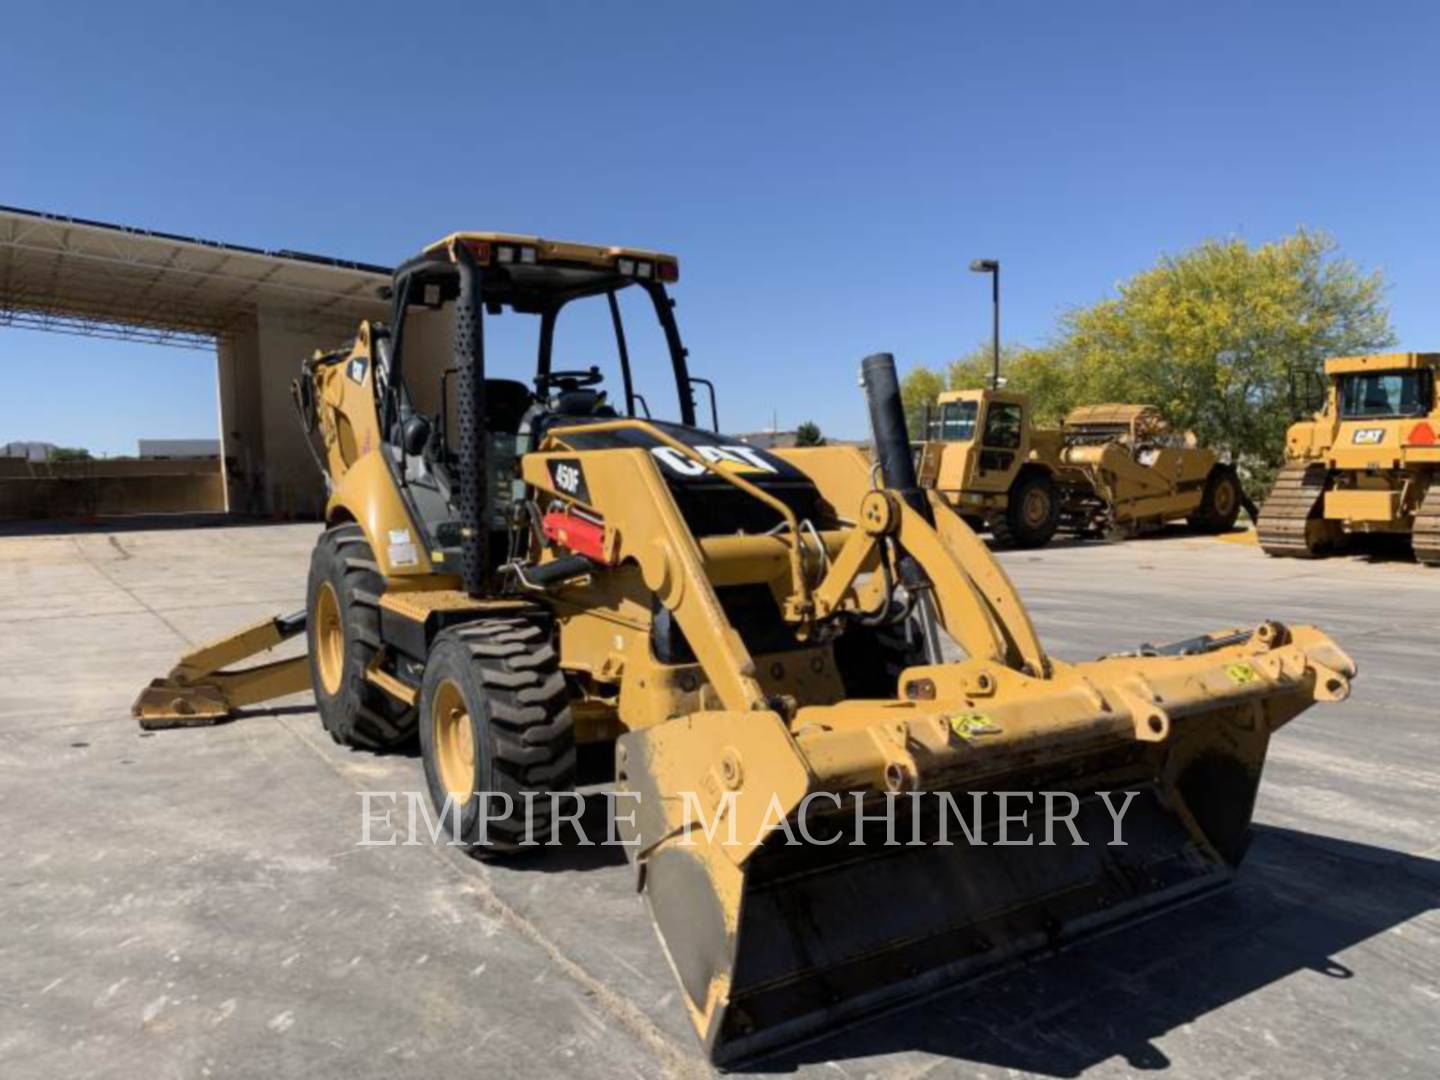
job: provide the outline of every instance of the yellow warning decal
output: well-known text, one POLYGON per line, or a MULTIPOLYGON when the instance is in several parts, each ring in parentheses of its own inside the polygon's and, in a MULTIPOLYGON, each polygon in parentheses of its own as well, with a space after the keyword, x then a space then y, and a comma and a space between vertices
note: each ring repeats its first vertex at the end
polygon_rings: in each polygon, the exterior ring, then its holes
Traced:
POLYGON ((1260 676, 1250 664, 1243 662, 1236 662, 1226 666, 1225 670, 1228 677, 1237 685, 1245 685, 1258 680, 1260 676))
POLYGON ((998 734, 1003 730, 993 723, 989 716, 979 711, 951 716, 948 722, 953 735, 963 740, 969 740, 978 736, 998 734))

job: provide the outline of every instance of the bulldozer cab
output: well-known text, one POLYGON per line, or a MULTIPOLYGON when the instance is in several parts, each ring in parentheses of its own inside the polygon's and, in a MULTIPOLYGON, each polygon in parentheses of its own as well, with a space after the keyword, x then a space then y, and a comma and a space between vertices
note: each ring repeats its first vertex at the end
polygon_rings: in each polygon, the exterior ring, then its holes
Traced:
POLYGON ((1006 491, 1029 454, 1031 430, 1028 396, 1014 391, 986 389, 943 392, 927 418, 924 447, 921 455, 920 482, 926 488, 1006 491))
POLYGON ((1440 367, 1440 353, 1402 353, 1333 358, 1325 362, 1322 396, 1314 408, 1287 430, 1286 458, 1296 461, 1326 458, 1332 468, 1370 470, 1399 467, 1410 446, 1433 446, 1436 414, 1435 368, 1440 367))
POLYGON ((1334 377, 1341 419, 1396 419, 1428 415, 1434 409, 1434 371, 1426 366, 1406 369, 1345 372, 1334 377))
POLYGON ((689 427, 696 423, 695 386, 708 390, 709 424, 717 422, 713 384, 691 376, 666 285, 678 280, 678 262, 673 256, 635 249, 552 242, 540 238, 496 233, 466 233, 447 236, 398 268, 389 292, 394 308, 390 326, 374 326, 370 335, 377 428, 388 453, 401 499, 443 565, 465 566, 465 521, 487 522, 480 565, 469 570, 472 596, 505 556, 507 536, 520 494, 519 457, 537 448, 548 430, 559 425, 628 417, 652 418, 652 410, 689 427), (636 338, 646 342, 644 363, 636 363, 636 338))

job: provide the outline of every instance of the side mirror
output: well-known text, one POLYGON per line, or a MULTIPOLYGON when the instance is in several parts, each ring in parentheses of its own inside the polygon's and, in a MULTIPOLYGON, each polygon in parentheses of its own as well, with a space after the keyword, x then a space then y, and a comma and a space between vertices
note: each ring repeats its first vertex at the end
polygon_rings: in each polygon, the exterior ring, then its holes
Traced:
POLYGON ((417 457, 422 455, 428 445, 431 434, 431 426, 429 421, 423 414, 413 413, 403 422, 401 429, 401 442, 402 448, 407 456, 417 457))

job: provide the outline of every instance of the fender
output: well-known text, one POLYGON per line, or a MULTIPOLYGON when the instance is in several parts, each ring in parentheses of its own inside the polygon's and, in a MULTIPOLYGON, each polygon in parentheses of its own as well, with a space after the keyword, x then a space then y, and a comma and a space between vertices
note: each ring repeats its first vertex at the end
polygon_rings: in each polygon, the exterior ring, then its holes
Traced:
POLYGON ((349 519, 360 525, 369 543, 380 573, 386 578, 424 576, 434 572, 427 541, 427 535, 412 519, 396 488, 395 481, 382 455, 383 451, 377 447, 361 456, 339 480, 327 504, 326 519, 328 526, 349 519))

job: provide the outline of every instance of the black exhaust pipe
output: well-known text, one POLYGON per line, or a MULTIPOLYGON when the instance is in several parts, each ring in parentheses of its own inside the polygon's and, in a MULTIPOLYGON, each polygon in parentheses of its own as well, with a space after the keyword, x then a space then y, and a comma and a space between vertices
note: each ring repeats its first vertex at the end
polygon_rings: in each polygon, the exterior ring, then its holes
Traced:
POLYGON ((461 573, 463 589, 472 597, 488 596, 489 560, 488 470, 487 465, 485 366, 479 271, 463 243, 455 246, 460 289, 454 304, 452 354, 457 383, 459 473, 457 486, 461 528, 461 573))
POLYGON ((861 384, 864 389, 870 414, 875 459, 878 464, 885 487, 893 491, 926 520, 933 525, 933 514, 927 498, 919 487, 913 455, 908 436, 902 399, 893 354, 878 353, 865 358, 861 365, 861 384))
MULTIPOLYGON (((900 497, 928 523, 934 525, 933 511, 925 494, 920 488, 908 437, 903 405, 893 354, 880 353, 864 358, 861 367, 861 384, 865 392, 870 414, 875 457, 885 487, 900 497)), ((908 552, 900 552, 897 562, 900 580, 913 602, 913 616, 928 664, 943 663, 944 656, 932 586, 919 563, 908 552)))

